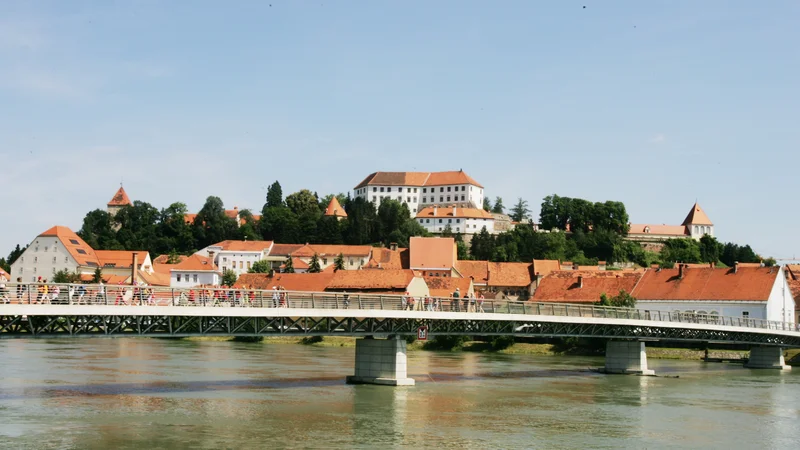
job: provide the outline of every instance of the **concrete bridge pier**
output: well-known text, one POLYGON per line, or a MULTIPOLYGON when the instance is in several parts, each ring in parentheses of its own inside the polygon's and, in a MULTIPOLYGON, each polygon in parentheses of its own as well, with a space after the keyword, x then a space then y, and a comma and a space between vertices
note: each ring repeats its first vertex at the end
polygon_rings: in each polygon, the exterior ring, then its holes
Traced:
POLYGON ((611 374, 626 374, 649 375, 656 375, 653 370, 648 369, 645 342, 635 341, 609 340, 606 345, 605 362, 604 372, 611 374))
POLYGON ((378 339, 368 338, 356 340, 355 374, 346 378, 347 384, 369 384, 395 386, 415 386, 415 380, 407 377, 407 347, 406 342, 400 335, 387 339, 378 339))
POLYGON ((757 346, 751 348, 748 361, 745 365, 746 368, 767 369, 791 370, 791 366, 785 364, 785 362, 782 348, 778 347, 757 346))

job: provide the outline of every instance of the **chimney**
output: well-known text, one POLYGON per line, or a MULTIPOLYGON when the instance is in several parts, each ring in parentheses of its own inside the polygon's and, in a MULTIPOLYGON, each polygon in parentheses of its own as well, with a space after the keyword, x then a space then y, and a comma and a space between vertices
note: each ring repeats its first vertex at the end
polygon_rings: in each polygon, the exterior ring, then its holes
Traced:
POLYGON ((679 271, 679 279, 683 279, 684 277, 685 264, 681 263, 678 265, 679 271))
POLYGON ((734 264, 734 273, 737 273, 738 271, 739 262, 737 261, 735 261, 734 264))
POLYGON ((390 249, 393 251, 397 251, 398 247, 398 244, 395 242, 391 242, 390 245, 390 249))
POLYGON ((535 277, 535 287, 538 289, 543 278, 543 276, 538 272, 536 272, 535 277))
POLYGON ((455 204, 453 207, 453 217, 456 217, 457 210, 457 206, 455 204))
POLYGON ((132 257, 131 279, 131 285, 135 286, 136 284, 137 286, 137 276, 138 258, 138 254, 134 251, 132 257))
POLYGON ((583 286, 583 276, 578 276, 577 278, 578 288, 582 288, 583 286))
POLYGON ((215 264, 215 260, 214 259, 215 255, 215 251, 211 250, 209 250, 208 253, 210 260, 211 258, 212 264, 212 265, 215 264))
POLYGON ((573 264, 572 269, 575 270, 579 270, 579 265, 577 264, 573 264))
POLYGON ((710 262, 710 268, 713 269, 715 268, 715 262, 711 261, 713 262, 710 262))
POLYGON ((434 205, 433 208, 433 212, 434 218, 437 214, 438 210, 438 205, 434 205))

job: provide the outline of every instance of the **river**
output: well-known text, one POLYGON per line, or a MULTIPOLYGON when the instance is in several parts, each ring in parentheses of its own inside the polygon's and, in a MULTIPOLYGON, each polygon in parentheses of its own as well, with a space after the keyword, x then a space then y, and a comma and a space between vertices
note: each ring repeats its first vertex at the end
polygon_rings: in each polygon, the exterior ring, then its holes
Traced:
POLYGON ((7 448, 341 448, 373 448, 424 447, 470 449, 503 448, 796 448, 800 442, 800 373, 747 370, 735 365, 650 359, 650 367, 666 377, 604 376, 585 369, 602 365, 602 358, 455 353, 409 352, 409 374, 418 381, 416 387, 345 386, 344 377, 352 373, 354 349, 295 345, 144 339, 84 339, 76 340, 0 340, 0 447, 7 448))

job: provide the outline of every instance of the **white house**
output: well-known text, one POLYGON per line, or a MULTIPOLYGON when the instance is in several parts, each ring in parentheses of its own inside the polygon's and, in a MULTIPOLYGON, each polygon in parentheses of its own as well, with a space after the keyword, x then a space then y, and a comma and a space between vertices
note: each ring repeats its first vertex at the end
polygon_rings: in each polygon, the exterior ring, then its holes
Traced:
POLYGON ((266 259, 274 245, 273 241, 245 241, 227 240, 207 247, 197 252, 198 255, 212 258, 221 271, 230 270, 235 272, 237 276, 248 272, 254 263, 266 259))
POLYGON ((354 196, 359 197, 377 204, 385 198, 391 198, 406 204, 413 215, 425 207, 436 204, 441 205, 454 205, 462 207, 482 208, 484 196, 483 186, 466 174, 463 170, 440 172, 376 172, 369 175, 354 188, 354 196))
POLYGON ((170 270, 170 287, 179 288, 188 288, 200 286, 218 286, 221 282, 221 274, 211 258, 202 256, 197 254, 193 254, 170 270))
POLYGON ((763 267, 739 264, 732 268, 692 267, 682 264, 673 269, 648 269, 631 293, 637 300, 637 307, 643 310, 654 310, 758 319, 788 322, 795 322, 795 304, 782 267, 763 267))
POLYGON ((415 218, 419 224, 423 226, 427 231, 437 234, 443 232, 449 224, 452 233, 473 234, 479 233, 484 226, 489 233, 495 234, 495 219, 492 214, 482 209, 476 208, 466 208, 454 206, 450 207, 440 207, 435 205, 431 207, 426 207, 416 214, 415 218))
POLYGON ((698 240, 706 234, 714 237, 714 226, 699 204, 695 203, 690 211, 681 225, 649 224, 629 224, 630 228, 626 239, 644 242, 661 242, 668 239, 683 238, 692 238, 698 240))
POLYGON ((39 280, 51 280, 53 275, 58 271, 65 270, 71 273, 78 272, 79 267, 91 267, 92 271, 100 265, 93 249, 70 229, 63 226, 54 226, 37 236, 29 245, 18 259, 11 265, 11 275, 14 279, 21 278, 23 282, 35 282, 39 280))

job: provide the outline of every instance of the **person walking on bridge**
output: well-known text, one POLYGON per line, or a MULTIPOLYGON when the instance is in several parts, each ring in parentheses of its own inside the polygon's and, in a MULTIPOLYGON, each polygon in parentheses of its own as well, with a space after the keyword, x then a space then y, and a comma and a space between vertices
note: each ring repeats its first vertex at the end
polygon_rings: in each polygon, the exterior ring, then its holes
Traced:
POLYGON ((453 292, 450 307, 451 312, 458 311, 460 307, 460 288, 455 288, 457 289, 453 292))
POLYGON ((277 286, 273 286, 272 288, 273 292, 272 297, 273 307, 276 308, 279 306, 279 300, 280 298, 277 286))

